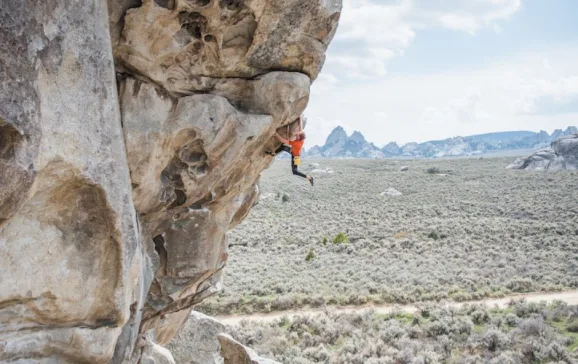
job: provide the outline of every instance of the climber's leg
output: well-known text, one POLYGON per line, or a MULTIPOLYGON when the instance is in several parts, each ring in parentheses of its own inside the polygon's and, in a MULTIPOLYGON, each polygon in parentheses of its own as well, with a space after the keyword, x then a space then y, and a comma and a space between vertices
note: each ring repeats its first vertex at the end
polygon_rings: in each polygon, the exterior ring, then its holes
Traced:
POLYGON ((290 153, 291 152, 291 148, 290 146, 285 144, 281 144, 277 150, 276 149, 275 154, 277 154, 283 151, 290 153))
POLYGON ((305 178, 309 180, 310 178, 310 177, 304 174, 299 171, 298 170, 298 166, 294 164, 294 159, 293 155, 291 159, 292 173, 295 175, 305 178))

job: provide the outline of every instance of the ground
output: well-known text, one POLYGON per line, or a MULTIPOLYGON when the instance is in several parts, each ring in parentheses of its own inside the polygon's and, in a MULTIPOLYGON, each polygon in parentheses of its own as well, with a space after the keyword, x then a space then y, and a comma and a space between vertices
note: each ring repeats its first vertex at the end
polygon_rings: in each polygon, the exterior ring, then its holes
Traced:
POLYGON ((504 168, 514 160, 509 158, 474 158, 431 160, 303 160, 302 168, 316 177, 315 187, 311 187, 307 181, 292 175, 289 160, 279 160, 260 178, 261 199, 246 220, 230 233, 230 257, 225 272, 223 293, 203 303, 198 309, 211 314, 223 314, 277 311, 309 306, 340 305, 374 303, 404 303, 440 299, 467 300, 502 296, 515 293, 577 289, 578 283, 578 171, 566 171, 549 174, 537 171, 515 171, 504 168), (380 195, 391 188, 401 192, 400 196, 380 195), (335 173, 323 173, 328 167, 335 173), (399 171, 402 166, 409 167, 407 171, 399 171), (308 166, 313 161, 321 166, 308 166))
POLYGON ((279 319, 269 323, 243 322, 237 326, 228 328, 232 335, 242 342, 255 348, 260 354, 287 364, 311 364, 315 363, 352 364, 535 364, 543 363, 560 364, 575 364, 578 358, 578 308, 568 306, 560 301, 547 306, 535 303, 513 302, 507 309, 494 309, 486 306, 468 305, 458 308, 424 304, 417 313, 393 312, 385 315, 369 312, 346 314, 327 314, 279 319))

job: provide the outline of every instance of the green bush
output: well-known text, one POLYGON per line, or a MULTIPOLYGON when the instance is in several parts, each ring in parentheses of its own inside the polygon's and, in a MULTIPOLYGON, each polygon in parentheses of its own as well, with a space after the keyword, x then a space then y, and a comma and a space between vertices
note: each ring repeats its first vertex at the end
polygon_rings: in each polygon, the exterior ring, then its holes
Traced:
POLYGON ((349 238, 345 233, 341 232, 335 236, 333 240, 333 244, 345 244, 349 243, 349 238))
POLYGON ((321 243, 324 245, 326 245, 328 241, 329 240, 327 236, 324 236, 324 237, 321 243))
POLYGON ((573 333, 578 333, 578 318, 574 318, 568 322, 566 326, 566 330, 573 333))
POLYGON ((305 258, 305 262, 306 261, 308 262, 316 257, 315 250, 314 252, 313 248, 310 248, 310 249, 305 258))
POLYGON ((436 167, 431 167, 426 170, 428 174, 437 174, 441 173, 440 169, 436 167))

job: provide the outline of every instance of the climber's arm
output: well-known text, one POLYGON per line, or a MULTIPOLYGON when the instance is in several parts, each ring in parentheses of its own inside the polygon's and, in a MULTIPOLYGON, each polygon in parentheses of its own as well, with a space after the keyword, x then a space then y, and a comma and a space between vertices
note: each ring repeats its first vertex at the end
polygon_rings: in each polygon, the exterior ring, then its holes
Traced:
POLYGON ((275 135, 280 142, 284 144, 289 144, 289 141, 281 136, 277 133, 275 133, 275 135))

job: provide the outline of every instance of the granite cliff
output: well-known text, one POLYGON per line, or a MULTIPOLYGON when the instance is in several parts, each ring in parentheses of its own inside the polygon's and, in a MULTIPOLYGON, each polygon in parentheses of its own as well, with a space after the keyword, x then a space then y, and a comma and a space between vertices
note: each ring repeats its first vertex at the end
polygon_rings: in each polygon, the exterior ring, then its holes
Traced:
POLYGON ((193 306, 220 289, 220 275, 227 259, 226 232, 242 221, 258 198, 258 176, 273 160, 263 152, 276 144, 273 132, 296 133, 295 120, 308 104, 310 84, 320 72, 327 47, 336 30, 341 8, 340 0, 108 0, 4 1, 0 9, 0 196, 0 265, 4 268, 0 284, 0 362, 53 363, 164 363, 173 360, 164 348, 188 317, 193 306))

